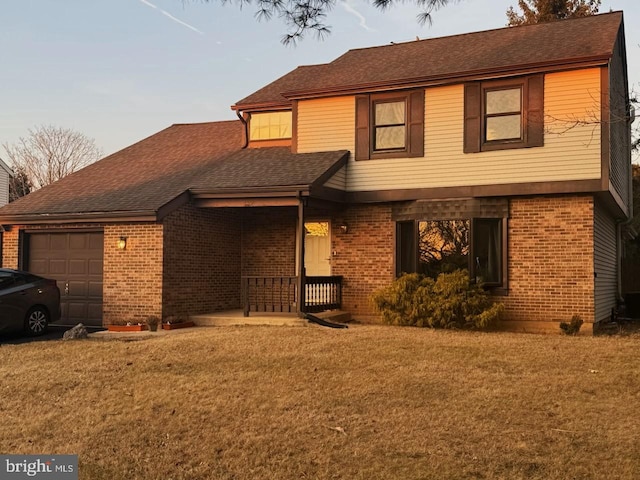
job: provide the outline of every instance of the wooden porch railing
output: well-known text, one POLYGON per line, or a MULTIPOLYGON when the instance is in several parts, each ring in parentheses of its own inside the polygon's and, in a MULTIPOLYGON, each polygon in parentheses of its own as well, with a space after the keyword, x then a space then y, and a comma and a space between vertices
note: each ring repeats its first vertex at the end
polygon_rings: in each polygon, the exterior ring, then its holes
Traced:
POLYGON ((296 290, 297 276, 274 277, 242 276, 242 299, 244 312, 244 316, 249 316, 249 312, 290 313, 295 313, 297 299, 296 290))
POLYGON ((305 312, 312 313, 341 308, 342 296, 342 276, 309 276, 305 278, 305 312))
MULTIPOLYGON (((276 277, 264 276, 242 276, 241 281, 241 291, 244 316, 249 316, 250 312, 281 313, 295 313, 298 299, 297 290, 297 276, 276 277)), ((341 309, 342 293, 342 276, 312 276, 305 278, 305 303, 303 311, 313 313, 331 309, 341 309)))

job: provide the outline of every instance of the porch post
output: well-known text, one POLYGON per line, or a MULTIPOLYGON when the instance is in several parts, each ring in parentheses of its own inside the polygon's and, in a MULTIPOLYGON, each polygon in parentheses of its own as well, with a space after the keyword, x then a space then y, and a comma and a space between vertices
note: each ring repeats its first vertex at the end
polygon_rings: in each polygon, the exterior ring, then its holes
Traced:
POLYGON ((298 211, 297 236, 298 238, 296 256, 297 256, 297 270, 296 274, 297 278, 297 287, 298 297, 296 305, 296 312, 299 317, 303 317, 304 315, 306 295, 305 294, 305 269, 304 264, 305 250, 304 246, 305 240, 304 217, 304 200, 299 196, 298 211))

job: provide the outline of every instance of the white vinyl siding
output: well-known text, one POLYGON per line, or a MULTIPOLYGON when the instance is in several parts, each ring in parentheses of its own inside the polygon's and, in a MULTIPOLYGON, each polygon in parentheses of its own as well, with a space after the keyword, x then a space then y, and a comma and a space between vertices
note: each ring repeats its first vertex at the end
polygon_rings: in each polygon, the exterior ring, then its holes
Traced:
POLYGON ((0 206, 7 204, 9 200, 9 173, 0 165, 0 206))
POLYGON ((630 188, 629 179, 631 175, 630 149, 631 135, 630 127, 626 117, 627 113, 628 99, 625 68, 624 39, 620 33, 614 51, 613 57, 610 63, 609 75, 610 113, 611 117, 608 125, 610 138, 610 191, 615 194, 622 210, 628 213, 630 196, 630 188))
POLYGON ((427 88, 425 94, 425 156, 417 158, 400 158, 358 161, 353 160, 355 137, 355 97, 345 97, 300 101, 298 105, 298 152, 306 152, 347 149, 352 152, 346 175, 348 191, 363 191, 484 185, 598 179, 601 173, 600 128, 600 69, 594 68, 545 75, 545 132, 544 147, 516 149, 463 154, 463 117, 464 98, 463 85, 427 88))
POLYGON ((595 288, 595 321, 602 321, 610 317, 612 309, 615 305, 617 290, 617 242, 616 225, 613 219, 603 207, 596 202, 594 212, 594 256, 595 288))
POLYGON ((355 98, 348 96, 325 99, 302 101, 298 102, 298 109, 297 152, 302 153, 339 150, 348 150, 353 153, 355 149, 355 98))
POLYGON ((343 167, 324 184, 324 186, 341 190, 346 190, 346 167, 343 167))

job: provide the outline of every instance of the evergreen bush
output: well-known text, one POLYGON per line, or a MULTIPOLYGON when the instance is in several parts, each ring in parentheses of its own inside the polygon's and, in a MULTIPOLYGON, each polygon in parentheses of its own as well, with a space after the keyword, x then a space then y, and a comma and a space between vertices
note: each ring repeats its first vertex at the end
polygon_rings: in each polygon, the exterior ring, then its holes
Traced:
POLYGON ((504 309, 503 305, 494 301, 481 285, 470 283, 468 273, 462 269, 449 273, 442 273, 434 280, 419 274, 407 274, 398 278, 390 285, 374 292, 372 299, 375 307, 387 324, 402 325, 437 328, 457 328, 486 329, 495 325, 504 309))

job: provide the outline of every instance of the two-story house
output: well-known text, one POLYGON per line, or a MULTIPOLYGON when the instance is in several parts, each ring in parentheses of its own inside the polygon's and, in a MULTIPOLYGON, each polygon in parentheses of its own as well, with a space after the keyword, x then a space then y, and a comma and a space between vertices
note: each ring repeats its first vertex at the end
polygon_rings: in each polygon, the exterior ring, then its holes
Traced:
POLYGON ((300 67, 232 105, 240 121, 173 126, 1 209, 0 222, 5 230, 3 263, 59 279, 64 294, 66 320, 94 323, 144 319, 148 315, 193 315, 225 310, 297 312, 339 307, 359 319, 375 319, 369 299, 372 292, 406 271, 431 274, 463 267, 506 305, 505 326, 520 329, 557 328, 557 323, 578 314, 589 324, 608 318, 619 293, 620 231, 631 215, 630 162, 630 122, 623 14, 616 12, 591 17, 352 50, 328 64, 300 67))

